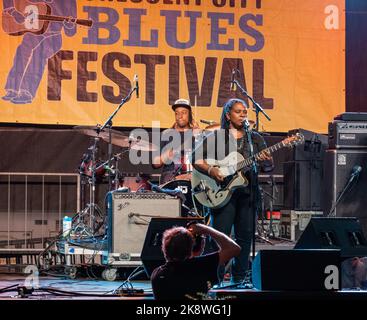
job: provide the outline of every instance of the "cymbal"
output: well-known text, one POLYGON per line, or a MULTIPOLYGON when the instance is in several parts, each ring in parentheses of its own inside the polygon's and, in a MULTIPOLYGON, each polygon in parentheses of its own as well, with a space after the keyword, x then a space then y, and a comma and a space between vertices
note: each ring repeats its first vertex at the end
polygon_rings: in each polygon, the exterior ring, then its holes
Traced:
MULTIPOLYGON (((214 131, 220 129, 221 125, 219 123, 215 123, 206 127, 205 128, 204 130, 210 131, 214 131)), ((249 123, 252 127, 255 123, 256 122, 252 120, 248 120, 249 123)))
MULTIPOLYGON (((153 144, 143 140, 132 137, 129 134, 112 129, 111 130, 111 144, 122 147, 129 148, 136 150, 145 151, 156 151, 158 147, 153 144)), ((97 127, 91 126, 75 126, 73 129, 83 134, 93 137, 98 137, 107 142, 109 142, 109 129, 104 129, 98 133, 97 127)))
POLYGON ((136 138, 130 138, 131 143, 130 146, 131 149, 143 151, 155 151, 157 150, 157 146, 144 140, 134 139, 136 138))
POLYGON ((98 132, 98 128, 94 126, 74 126, 73 129, 83 134, 93 137, 98 137, 100 136, 100 132, 98 132))
MULTIPOLYGON (((109 129, 105 129, 101 131, 98 132, 98 128, 94 126, 74 126, 73 129, 83 134, 93 137, 98 137, 107 142, 109 142, 109 129)), ((123 147, 129 147, 130 143, 129 142, 129 136, 125 133, 112 129, 111 130, 111 143, 118 146, 123 147)))
POLYGON ((219 123, 216 123, 212 124, 208 126, 206 126, 204 130, 213 131, 219 129, 220 129, 220 125, 219 123))
MULTIPOLYGON (((115 130, 112 130, 111 133, 111 143, 114 145, 122 147, 129 147, 130 143, 129 142, 129 135, 125 133, 120 132, 115 130)), ((108 143, 109 141, 109 134, 108 130, 101 133, 101 138, 108 143)))
MULTIPOLYGON (((114 130, 111 133, 111 143, 114 145, 122 147, 130 148, 135 150, 146 151, 156 151, 157 147, 151 143, 148 142, 144 140, 138 139, 129 135, 126 134, 128 133, 124 133, 114 130)), ((107 131, 101 134, 102 139, 107 142, 109 142, 109 132, 107 131)))

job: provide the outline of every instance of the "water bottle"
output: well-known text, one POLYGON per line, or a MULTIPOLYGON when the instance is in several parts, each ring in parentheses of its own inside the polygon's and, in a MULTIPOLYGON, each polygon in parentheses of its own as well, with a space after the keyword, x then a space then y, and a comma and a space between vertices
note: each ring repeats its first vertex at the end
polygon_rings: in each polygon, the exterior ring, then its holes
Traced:
POLYGON ((63 235, 66 236, 70 233, 72 226, 72 218, 68 216, 65 216, 63 219, 63 235))

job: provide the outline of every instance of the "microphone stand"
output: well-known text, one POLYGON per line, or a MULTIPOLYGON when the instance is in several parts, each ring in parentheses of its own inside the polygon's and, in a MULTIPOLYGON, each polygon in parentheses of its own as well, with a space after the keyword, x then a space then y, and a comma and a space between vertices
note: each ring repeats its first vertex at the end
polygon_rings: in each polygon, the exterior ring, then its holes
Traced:
MULTIPOLYGON (((96 165, 96 161, 95 157, 97 146, 99 139, 99 135, 107 126, 109 130, 108 162, 108 166, 110 169, 110 162, 116 158, 112 156, 112 120, 122 106, 124 104, 129 101, 133 92, 137 90, 137 86, 135 86, 121 102, 114 112, 110 116, 102 127, 97 126, 96 130, 98 136, 94 138, 94 144, 92 147, 92 174, 91 181, 90 192, 89 196, 90 202, 83 210, 78 213, 78 223, 76 227, 77 230, 81 230, 83 231, 78 233, 82 235, 86 234, 88 236, 94 236, 101 228, 105 223, 105 217, 103 217, 102 211, 95 202, 96 176, 96 170, 101 167, 96 165), (89 220, 89 231, 87 229, 85 221, 89 220)), ((109 172, 108 176, 109 184, 109 191, 111 191, 112 182, 111 179, 111 175, 109 172)), ((117 167, 115 172, 118 172, 117 167)))
MULTIPOLYGON (((102 127, 98 128, 98 133, 102 131, 104 128, 108 127, 109 136, 108 149, 108 167, 110 167, 110 163, 112 158, 112 131, 111 133, 113 123, 112 121, 115 116, 124 104, 129 101, 133 93, 138 89, 136 85, 134 88, 130 89, 129 93, 128 94, 121 102, 117 107, 114 112, 113 112, 102 126, 102 127)), ((109 173, 108 178, 108 186, 109 184, 108 190, 111 191, 112 189, 112 185, 111 176, 109 173)))
POLYGON ((254 109, 256 116, 256 120, 254 128, 257 132, 259 129, 259 114, 260 112, 265 116, 268 121, 271 121, 271 119, 268 115, 260 105, 260 104, 255 101, 252 97, 252 96, 248 94, 246 90, 241 86, 237 80, 238 79, 234 79, 233 82, 237 87, 243 95, 247 97, 252 101, 254 109))
MULTIPOLYGON (((252 231, 253 232, 252 239, 252 255, 253 259, 255 258, 256 226, 256 221, 257 215, 259 208, 259 201, 258 178, 258 171, 254 157, 254 151, 251 133, 250 127, 247 119, 244 123, 244 127, 247 137, 250 148, 250 158, 253 158, 252 165, 252 169, 250 174, 251 179, 250 186, 250 207, 252 211, 253 218, 253 222, 252 231)), ((255 109, 256 117, 255 130, 258 131, 259 125, 259 115, 260 111, 270 122, 270 118, 264 110, 247 92, 235 78, 231 81, 234 83, 243 95, 249 98, 252 102, 255 109)))
POLYGON ((349 187, 355 179, 357 176, 357 178, 359 177, 359 173, 353 173, 351 177, 350 177, 348 182, 345 186, 342 191, 339 195, 334 204, 329 212, 327 216, 329 217, 333 216, 334 218, 336 214, 335 211, 337 206, 340 202, 345 194, 349 187))
POLYGON ((250 172, 250 208, 252 212, 253 221, 252 222, 252 256, 254 260, 255 254, 256 230, 256 221, 258 210, 258 199, 259 195, 258 184, 258 169, 255 160, 254 155, 254 149, 251 132, 249 124, 247 120, 244 123, 244 127, 246 134, 250 152, 250 156, 254 161, 252 161, 252 168, 250 172))

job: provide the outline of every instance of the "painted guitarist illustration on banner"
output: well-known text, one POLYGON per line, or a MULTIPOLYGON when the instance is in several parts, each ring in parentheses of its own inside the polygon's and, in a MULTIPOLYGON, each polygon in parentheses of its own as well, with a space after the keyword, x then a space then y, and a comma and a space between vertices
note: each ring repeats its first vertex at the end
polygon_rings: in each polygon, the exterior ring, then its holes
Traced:
POLYGON ((11 36, 23 36, 22 42, 18 47, 13 61, 13 65, 9 72, 5 86, 6 94, 1 98, 15 104, 26 104, 31 103, 36 94, 44 72, 48 59, 55 55, 62 47, 62 29, 67 37, 73 37, 76 33, 76 25, 92 26, 92 21, 77 19, 77 5, 76 0, 45 0, 41 1, 33 0, 3 0, 2 30, 11 36))

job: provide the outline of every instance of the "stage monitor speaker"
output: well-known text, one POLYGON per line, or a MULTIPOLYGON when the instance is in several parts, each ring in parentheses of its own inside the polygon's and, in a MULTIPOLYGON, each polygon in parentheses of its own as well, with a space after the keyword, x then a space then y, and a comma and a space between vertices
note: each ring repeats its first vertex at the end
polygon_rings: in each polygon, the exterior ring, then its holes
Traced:
POLYGON ((130 260, 135 259, 139 261, 149 223, 152 217, 180 217, 180 200, 175 197, 160 193, 153 193, 149 192, 139 193, 126 193, 115 191, 109 193, 107 198, 108 212, 108 250, 111 258, 116 257, 120 260, 130 260))
POLYGON ((161 249, 162 241, 163 234, 165 230, 169 229, 175 226, 181 226, 185 227, 189 221, 203 222, 203 218, 185 217, 179 218, 152 218, 149 225, 146 235, 143 248, 141 255, 141 259, 143 263, 146 273, 150 277, 153 270, 159 266, 164 264, 165 260, 161 249))
POLYGON ((301 291, 314 291, 337 290, 340 288, 340 250, 260 250, 257 254, 254 260, 252 268, 252 277, 254 288, 261 290, 301 291), (328 284, 334 284, 331 288, 328 284), (329 272, 334 272, 333 276, 329 272), (332 281, 329 277, 334 277, 332 281))
POLYGON ((364 233, 367 234, 367 198, 366 194, 367 186, 367 150, 347 150, 340 149, 336 150, 327 150, 324 163, 324 176, 322 204, 324 215, 328 215, 337 198, 341 193, 351 177, 355 166, 360 166, 362 170, 359 174, 353 181, 336 207, 334 212, 334 216, 339 217, 357 217, 361 223, 364 233))
POLYGON ((357 218, 349 217, 350 218, 342 217, 333 218, 321 217, 313 217, 300 237, 294 248, 297 249, 341 249, 341 257, 367 256, 367 243, 361 226, 357 218))
POLYGON ((316 160, 314 161, 298 161, 286 162, 283 164, 284 168, 284 205, 285 209, 301 211, 322 211, 321 204, 321 190, 323 171, 322 161, 316 160))

